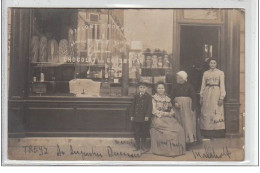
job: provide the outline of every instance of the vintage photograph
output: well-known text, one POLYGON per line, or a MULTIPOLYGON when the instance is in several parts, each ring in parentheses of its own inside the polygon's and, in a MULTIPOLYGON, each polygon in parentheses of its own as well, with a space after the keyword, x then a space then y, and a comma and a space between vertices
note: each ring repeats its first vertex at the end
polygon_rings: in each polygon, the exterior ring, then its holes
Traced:
POLYGON ((245 10, 237 8, 223 9, 219 8, 189 9, 166 9, 86 8, 8 8, 8 148, 8 160, 73 161, 243 161, 245 157, 244 145, 245 141, 244 125, 245 119, 245 10))

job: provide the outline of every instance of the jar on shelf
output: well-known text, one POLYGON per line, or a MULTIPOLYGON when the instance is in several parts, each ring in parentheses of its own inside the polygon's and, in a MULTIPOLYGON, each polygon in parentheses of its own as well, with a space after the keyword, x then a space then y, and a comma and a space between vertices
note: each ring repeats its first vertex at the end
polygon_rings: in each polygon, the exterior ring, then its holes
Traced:
POLYGON ((158 68, 162 68, 163 66, 163 60, 162 56, 159 56, 158 59, 158 68))
POLYGON ((152 58, 152 68, 157 68, 158 66, 158 60, 157 55, 153 55, 152 58))
POLYGON ((45 81, 45 77, 44 73, 41 73, 40 76, 40 82, 44 82, 45 81))
POLYGON ((166 55, 164 55, 163 64, 163 68, 170 68, 170 64, 169 57, 166 53, 166 55))
POLYGON ((147 68, 151 68, 152 66, 152 60, 151 56, 146 56, 145 61, 145 65, 147 68))

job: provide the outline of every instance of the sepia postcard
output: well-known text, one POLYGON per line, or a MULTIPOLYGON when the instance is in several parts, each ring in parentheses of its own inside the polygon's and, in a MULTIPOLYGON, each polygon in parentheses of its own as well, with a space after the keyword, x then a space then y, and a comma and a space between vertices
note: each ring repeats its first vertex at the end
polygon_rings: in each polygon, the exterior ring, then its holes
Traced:
POLYGON ((8 101, 7 110, 8 127, 7 154, 8 160, 33 161, 167 161, 199 161, 216 162, 227 161, 232 162, 245 160, 245 66, 245 10, 241 8, 138 8, 36 8, 8 7, 8 55, 7 60, 8 68, 8 101))

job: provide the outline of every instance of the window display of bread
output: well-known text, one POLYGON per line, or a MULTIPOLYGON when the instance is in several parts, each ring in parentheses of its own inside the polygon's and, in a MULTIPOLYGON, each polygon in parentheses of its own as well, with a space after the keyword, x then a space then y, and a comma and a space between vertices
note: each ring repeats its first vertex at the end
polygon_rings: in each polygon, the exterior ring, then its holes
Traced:
POLYGON ((47 54, 47 38, 44 36, 42 36, 40 40, 40 44, 39 48, 40 48, 39 52, 40 50, 39 55, 39 62, 47 62, 47 57, 48 59, 47 54))
POLYGON ((31 40, 31 50, 30 54, 31 62, 38 62, 39 52, 39 37, 37 36, 33 36, 31 40))
POLYGON ((63 61, 69 57, 69 48, 68 41, 66 39, 62 39, 61 41, 60 39, 59 46, 59 52, 58 50, 59 56, 59 63, 65 62, 63 61))
POLYGON ((59 62, 59 58, 58 49, 59 48, 58 43, 55 39, 52 39, 48 41, 48 45, 47 49, 48 55, 48 62, 52 62, 55 63, 59 62))
POLYGON ((75 56, 75 50, 74 52, 75 46, 75 38, 73 30, 70 28, 68 32, 68 38, 69 52, 70 56, 73 57, 75 56))

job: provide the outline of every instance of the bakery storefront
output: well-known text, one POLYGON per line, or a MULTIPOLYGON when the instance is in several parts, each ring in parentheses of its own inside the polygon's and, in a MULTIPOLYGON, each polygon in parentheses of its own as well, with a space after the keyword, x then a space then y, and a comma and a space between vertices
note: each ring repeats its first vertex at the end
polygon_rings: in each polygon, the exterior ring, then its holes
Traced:
POLYGON ((129 110, 133 97, 137 90, 137 81, 144 80, 149 83, 149 94, 155 93, 153 87, 156 82, 163 81, 167 84, 168 92, 175 83, 174 74, 181 69, 188 72, 190 81, 199 93, 202 75, 205 68, 205 59, 212 57, 217 57, 219 68, 225 72, 226 78, 226 87, 227 95, 225 100, 226 134, 239 134, 241 122, 240 117, 240 85, 241 73, 240 62, 242 52, 240 42, 242 30, 240 12, 243 17, 243 11, 235 10, 195 10, 171 10, 172 18, 172 37, 171 42, 172 52, 163 50, 158 44, 157 49, 142 46, 141 40, 130 41, 125 37, 125 32, 129 32, 124 25, 124 9, 32 9, 10 8, 9 31, 10 35, 9 78, 8 122, 9 136, 13 137, 30 136, 76 136, 131 137, 132 133, 129 110))

